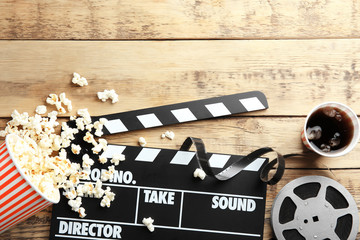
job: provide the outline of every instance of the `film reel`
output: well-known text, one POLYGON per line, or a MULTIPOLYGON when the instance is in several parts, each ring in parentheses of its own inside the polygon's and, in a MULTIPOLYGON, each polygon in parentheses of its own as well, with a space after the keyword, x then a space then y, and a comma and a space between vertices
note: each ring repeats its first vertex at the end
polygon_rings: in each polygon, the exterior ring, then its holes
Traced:
POLYGON ((358 210, 355 201, 349 192, 339 183, 329 178, 318 176, 306 176, 293 180, 282 188, 276 197, 273 204, 271 214, 271 224, 276 237, 279 240, 354 240, 358 232, 359 222, 358 210))

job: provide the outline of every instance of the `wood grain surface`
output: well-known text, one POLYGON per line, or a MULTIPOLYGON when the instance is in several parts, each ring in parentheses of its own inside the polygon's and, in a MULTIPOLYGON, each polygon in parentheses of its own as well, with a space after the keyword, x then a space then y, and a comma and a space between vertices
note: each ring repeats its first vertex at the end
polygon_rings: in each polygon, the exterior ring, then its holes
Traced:
MULTIPOLYGON (((336 180, 347 188, 360 206, 360 145, 345 156, 337 158, 320 157, 308 151, 300 142, 300 134, 307 114, 317 104, 327 101, 344 102, 360 115, 360 0, 286 0, 282 1, 260 0, 253 1, 221 0, 104 0, 35 0, 31 1, 5 0, 0 2, 0 131, 4 128, 13 110, 26 111, 33 115, 36 106, 44 104, 48 94, 65 92, 72 101, 75 110, 62 116, 60 121, 67 121, 69 115, 76 115, 76 109, 87 107, 92 115, 99 115, 132 110, 255 90, 263 91, 268 99, 270 109, 223 118, 186 123, 165 127, 130 132, 106 137, 111 143, 137 145, 137 137, 144 136, 151 147, 178 149, 187 136, 202 137, 209 152, 236 154, 246 154, 260 147, 269 146, 283 153, 305 153, 306 157, 287 159, 285 176, 277 185, 268 187, 264 232, 264 240, 273 238, 270 223, 271 206, 276 195, 285 184, 298 177, 310 175, 326 176, 336 180), (120 101, 116 104, 97 100, 96 93, 105 89, 116 89, 120 101), (75 87, 71 82, 72 72, 78 72, 89 80, 89 87, 75 87), (160 139, 160 134, 170 129, 176 133, 175 140, 160 139)), ((48 208, 0 235, 0 240, 49 239, 51 208, 48 208)))
POLYGON ((30 1, 6 0, 0 2, 0 35, 2 39, 225 39, 281 39, 336 38, 354 38, 360 36, 359 22, 360 18, 360 2, 355 0, 303 0, 299 1, 289 0, 280 1, 262 0, 253 1, 249 0, 240 1, 234 0, 210 0, 206 1, 196 0, 109 0, 105 2, 100 0, 56 0, 46 1, 42 0, 30 1))
POLYGON ((347 104, 359 113, 360 89, 360 39, 349 40, 267 40, 245 41, 236 40, 228 41, 78 41, 0 41, 0 53, 2 60, 0 64, 0 83, 3 90, 1 95, 7 101, 0 101, 0 117, 10 116, 11 110, 28 111, 43 103, 49 93, 66 92, 73 101, 75 107, 87 107, 92 115, 98 115, 150 107, 254 90, 263 91, 268 98, 270 109, 250 114, 270 116, 276 115, 285 116, 305 116, 316 105, 325 101, 337 101, 347 104), (96 92, 114 88, 118 92, 120 102, 114 105, 96 100, 96 92), (80 73, 89 80, 89 86, 81 88, 70 83, 74 71, 80 73))

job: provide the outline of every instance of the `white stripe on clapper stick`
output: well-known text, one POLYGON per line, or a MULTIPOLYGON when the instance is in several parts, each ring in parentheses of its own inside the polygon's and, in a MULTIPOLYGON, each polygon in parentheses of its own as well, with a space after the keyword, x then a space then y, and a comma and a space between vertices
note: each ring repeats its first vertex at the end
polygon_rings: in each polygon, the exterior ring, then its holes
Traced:
POLYGON ((142 124, 145 128, 149 128, 154 127, 161 126, 163 125, 160 121, 156 116, 154 113, 150 113, 152 114, 146 114, 137 116, 137 117, 142 124))
POLYGON ((159 153, 160 153, 161 149, 143 148, 135 159, 135 161, 153 162, 159 153))
POLYGON ((214 117, 224 116, 227 115, 231 115, 231 113, 222 102, 218 102, 220 103, 209 104, 205 105, 205 106, 214 117))
POLYGON ((209 163, 210 167, 215 168, 223 168, 229 159, 230 159, 231 155, 216 154, 212 154, 210 158, 209 159, 209 163))
POLYGON ((129 131, 120 119, 116 119, 114 120, 110 120, 108 121, 104 124, 107 130, 112 134, 122 132, 124 132, 129 131))
POLYGON ((266 108, 264 106, 257 97, 252 97, 250 98, 240 99, 241 104, 245 107, 247 111, 252 111, 264 109, 266 108))
POLYGON ((179 122, 183 122, 194 121, 198 119, 194 116, 194 115, 190 110, 189 108, 183 108, 181 109, 171 110, 171 112, 176 118, 179 122))
POLYGON ((127 148, 124 146, 114 145, 110 145, 110 143, 107 147, 107 149, 102 153, 101 157, 112 158, 115 153, 120 154, 127 148))
POLYGON ((177 152, 173 158, 170 162, 170 164, 187 165, 188 165, 194 156, 195 154, 195 152, 179 151, 177 151, 177 152))

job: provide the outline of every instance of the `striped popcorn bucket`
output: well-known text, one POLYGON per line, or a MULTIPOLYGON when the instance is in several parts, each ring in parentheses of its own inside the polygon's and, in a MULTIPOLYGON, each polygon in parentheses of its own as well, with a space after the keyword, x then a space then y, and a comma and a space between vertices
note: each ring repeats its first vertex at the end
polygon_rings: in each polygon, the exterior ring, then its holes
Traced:
POLYGON ((28 178, 20 168, 13 156, 13 155, 9 147, 9 137, 19 137, 12 134, 10 134, 0 146, 0 234, 16 224, 26 219, 40 211, 57 202, 49 199, 42 193, 30 182, 28 178))
POLYGON ((352 109, 345 105, 337 102, 325 102, 320 104, 313 108, 307 116, 305 122, 303 129, 301 133, 301 139, 304 145, 309 149, 320 155, 327 157, 337 157, 342 156, 350 152, 357 144, 359 140, 360 134, 359 120, 356 114, 352 109), (314 144, 309 140, 307 132, 307 127, 309 120, 316 111, 323 108, 327 108, 328 107, 336 108, 344 113, 349 118, 352 123, 353 127, 353 134, 352 138, 349 142, 349 144, 344 147, 337 150, 332 151, 328 152, 325 152, 320 149, 314 144))

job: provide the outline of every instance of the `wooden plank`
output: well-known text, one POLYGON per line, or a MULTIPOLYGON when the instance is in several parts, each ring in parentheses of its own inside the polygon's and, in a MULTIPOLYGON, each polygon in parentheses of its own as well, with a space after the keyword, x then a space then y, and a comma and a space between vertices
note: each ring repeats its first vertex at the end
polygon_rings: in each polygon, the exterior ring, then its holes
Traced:
POLYGON ((14 108, 23 111, 32 111, 38 105, 43 104, 48 94, 66 92, 72 101, 75 109, 86 107, 95 115, 138 109, 235 93, 256 90, 263 91, 268 98, 270 109, 251 114, 270 116, 278 115, 305 116, 313 106, 325 101, 341 101, 360 113, 360 76, 359 72, 360 46, 360 39, 350 40, 279 40, 235 41, 123 41, 119 42, 73 41, 0 41, 0 87, 1 91, 0 102, 0 117, 8 117, 14 108), (95 92, 113 88, 118 92, 120 101, 116 104, 104 103, 97 99, 95 92), (72 74, 75 70, 89 79, 89 87, 77 87, 71 83, 72 74))
MULTIPOLYGON (((271 117, 264 118, 258 117, 236 117, 216 120, 207 120, 190 123, 184 123, 172 126, 135 131, 107 136, 105 136, 109 143, 136 146, 138 145, 138 137, 145 137, 148 147, 164 148, 171 149, 179 149, 184 140, 189 136, 202 138, 206 146, 207 151, 217 153, 245 155, 261 147, 271 147, 279 152, 283 154, 296 153, 301 153, 305 152, 305 157, 298 157, 286 160, 286 168, 318 168, 323 169, 332 168, 360 168, 360 163, 359 159, 360 151, 360 145, 356 146, 354 150, 342 157, 332 158, 321 157, 311 152, 304 147, 300 138, 300 134, 305 118, 271 117), (175 134, 175 140, 161 139, 159 136, 167 130, 172 130, 175 134)), ((0 130, 5 125, 5 121, 0 121, 0 130)), ((274 154, 267 157, 274 158, 274 154)))
MULTIPOLYGON (((360 201, 360 170, 334 170, 332 173, 326 170, 288 170, 285 175, 284 179, 274 186, 269 186, 267 195, 264 231, 264 239, 269 239, 273 238, 270 222, 271 207, 275 197, 284 186, 288 182, 302 176, 317 175, 328 177, 337 181, 347 188, 358 204, 360 201)), ((51 207, 50 207, 25 221, 15 226, 11 229, 0 235, 0 239, 22 240, 30 237, 38 239, 48 239, 49 235, 49 228, 51 216, 51 207)), ((357 240, 360 236, 358 233, 357 240)))
POLYGON ((355 38, 360 36, 359 24, 360 18, 360 2, 348 0, 340 1, 333 0, 279 1, 274 2, 268 0, 250 1, 218 0, 204 1, 192 0, 188 1, 172 0, 160 0, 141 1, 125 0, 121 1, 113 0, 104 1, 98 0, 87 1, 83 0, 76 1, 66 0, 38 1, 25 1, 8 0, 0 2, 0 33, 1 39, 200 39, 233 39, 312 38, 355 38))

